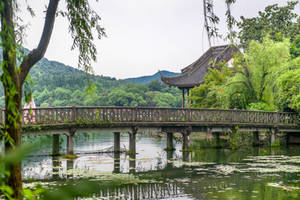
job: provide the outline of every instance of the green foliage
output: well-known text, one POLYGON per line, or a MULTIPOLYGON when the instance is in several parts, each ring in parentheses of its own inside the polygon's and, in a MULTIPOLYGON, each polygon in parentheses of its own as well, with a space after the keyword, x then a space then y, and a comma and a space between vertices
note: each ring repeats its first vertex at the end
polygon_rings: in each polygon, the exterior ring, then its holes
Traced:
POLYGON ((296 57, 300 56, 300 35, 299 33, 291 45, 291 47, 290 51, 291 55, 293 58, 298 58, 296 57))
POLYGON ((245 55, 236 58, 234 64, 234 69, 235 75, 230 79, 228 81, 226 88, 227 100, 229 108, 273 110, 275 109, 274 102, 274 97, 275 81, 287 68, 286 64, 290 61, 289 46, 289 41, 285 39, 281 42, 276 42, 266 37, 262 43, 253 41, 250 44, 245 55))
POLYGON ((276 96, 276 103, 280 110, 287 111, 295 111, 300 112, 300 57, 299 57, 293 62, 295 65, 296 69, 287 71, 287 72, 283 74, 278 78, 276 96))
MULTIPOLYGON (((74 105, 81 106, 158 106, 163 107, 168 106, 180 106, 181 104, 180 91, 176 88, 172 87, 168 87, 157 80, 155 80, 147 84, 132 83, 125 81, 103 76, 90 75, 90 79, 96 86, 92 94, 87 94, 88 82, 84 72, 54 61, 50 61, 44 58, 39 62, 37 63, 30 73, 32 81, 36 84, 30 84, 30 90, 37 106, 47 107, 50 106, 70 106, 74 105)), ((4 94, 3 89, 0 85, 0 106, 4 106, 4 94)))
POLYGON ((266 7, 264 11, 260 12, 257 17, 249 18, 241 17, 241 22, 237 23, 238 27, 240 30, 238 37, 242 46, 243 46, 245 49, 252 40, 262 42, 266 34, 270 35, 271 39, 279 41, 286 37, 290 38, 292 42, 300 31, 300 18, 294 11, 297 1, 291 1, 285 6, 281 7, 277 4, 271 5, 266 7))
POLYGON ((269 37, 265 37, 262 42, 251 41, 244 55, 240 54, 236 55, 234 59, 233 68, 223 66, 220 70, 216 69, 210 69, 206 75, 204 83, 199 86, 194 88, 190 97, 193 101, 192 107, 211 108, 246 109, 253 110, 281 110, 288 111, 289 110, 300 111, 300 98, 299 94, 300 82, 299 72, 300 64, 300 58, 291 59, 290 52, 290 43, 288 39, 282 39, 282 41, 272 41, 269 37))
POLYGON ((224 86, 227 80, 232 74, 232 70, 225 65, 221 67, 221 70, 210 68, 212 69, 209 69, 207 74, 205 77, 204 83, 199 86, 192 89, 190 98, 193 102, 192 107, 209 108, 223 108, 227 106, 223 103, 225 103, 222 99, 222 98, 224 94, 224 86))

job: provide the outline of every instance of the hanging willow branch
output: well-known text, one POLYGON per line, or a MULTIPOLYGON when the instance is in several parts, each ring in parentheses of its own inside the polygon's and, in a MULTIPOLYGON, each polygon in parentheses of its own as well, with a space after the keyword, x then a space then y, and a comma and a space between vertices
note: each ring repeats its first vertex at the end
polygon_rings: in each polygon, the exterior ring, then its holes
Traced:
POLYGON ((216 26, 219 22, 219 17, 215 15, 213 8, 214 2, 213 4, 213 0, 203 0, 204 16, 205 26, 204 24, 207 33, 209 42, 209 46, 211 46, 211 38, 214 37, 219 37, 218 33, 218 29, 216 26))
POLYGON ((235 33, 233 30, 233 26, 236 24, 236 20, 235 19, 232 15, 231 10, 231 5, 237 0, 226 0, 227 10, 225 14, 227 19, 226 18, 227 23, 228 31, 229 29, 229 34, 227 35, 227 39, 229 39, 233 44, 233 40, 236 34, 235 33))
MULTIPOLYGON (((215 13, 213 7, 214 9, 214 4, 213 0, 203 0, 204 20, 204 26, 206 30, 210 48, 211 46, 211 38, 216 37, 220 37, 217 26, 219 22, 219 18, 215 13)), ((225 0, 226 6, 227 4, 226 17, 227 25, 229 32, 229 33, 227 37, 231 41, 232 41, 236 34, 233 30, 233 28, 236 23, 236 21, 232 15, 231 10, 231 5, 235 3, 237 1, 235 0, 225 0)))

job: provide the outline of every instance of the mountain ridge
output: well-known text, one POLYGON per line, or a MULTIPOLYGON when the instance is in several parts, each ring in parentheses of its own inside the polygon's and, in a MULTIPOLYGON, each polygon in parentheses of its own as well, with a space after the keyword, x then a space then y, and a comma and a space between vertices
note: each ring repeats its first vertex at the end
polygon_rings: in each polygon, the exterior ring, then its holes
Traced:
POLYGON ((160 80, 160 75, 166 76, 168 77, 172 76, 176 76, 180 74, 178 73, 165 70, 161 70, 163 71, 160 71, 152 75, 141 76, 132 78, 127 78, 122 80, 124 80, 132 83, 136 83, 147 84, 154 80, 160 80))

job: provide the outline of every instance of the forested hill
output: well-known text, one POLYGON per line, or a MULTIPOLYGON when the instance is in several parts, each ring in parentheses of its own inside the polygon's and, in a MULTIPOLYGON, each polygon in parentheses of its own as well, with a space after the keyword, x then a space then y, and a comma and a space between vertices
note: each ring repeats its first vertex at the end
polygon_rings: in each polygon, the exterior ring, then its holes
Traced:
MULTIPOLYGON (((89 76, 91 83, 95 86, 92 94, 87 93, 88 82, 85 73, 82 71, 59 62, 53 61, 43 58, 35 66, 30 72, 31 79, 34 81, 30 88, 37 106, 70 106, 74 105, 89 106, 158 106, 162 107, 169 106, 180 106, 180 92, 175 88, 171 88, 167 87, 158 81, 153 81, 147 84, 132 83, 124 80, 117 80, 117 79, 100 75, 91 75, 89 76)), ((2 85, 1 83, 0 96, 0 106, 4 107, 4 94, 2 85)), ((0 60, 1 58, 2 53, 0 51, 0 60)))
POLYGON ((156 80, 160 80, 160 75, 167 76, 167 77, 172 76, 176 76, 180 74, 178 73, 171 72, 169 71, 164 70, 159 72, 158 72, 153 75, 147 76, 143 76, 134 78, 130 78, 124 79, 124 80, 134 83, 148 84, 149 83, 152 81, 156 80))

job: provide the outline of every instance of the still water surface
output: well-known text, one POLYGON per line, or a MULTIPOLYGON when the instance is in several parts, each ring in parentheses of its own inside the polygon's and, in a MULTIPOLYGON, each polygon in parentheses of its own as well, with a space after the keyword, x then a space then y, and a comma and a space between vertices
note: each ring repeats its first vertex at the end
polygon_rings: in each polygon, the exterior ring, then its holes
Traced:
MULTIPOLYGON (((135 161, 131 159, 124 153, 120 154, 120 165, 116 161, 114 153, 92 153, 111 148, 113 144, 113 134, 89 134, 88 136, 79 135, 75 141, 75 152, 79 157, 73 161, 45 155, 51 152, 50 147, 41 151, 23 161, 23 178, 28 179, 37 179, 50 180, 54 178, 61 179, 81 177, 87 174, 94 175, 116 172, 125 173, 134 172, 138 174, 153 174, 153 182, 136 185, 126 186, 117 189, 101 191, 96 198, 101 199, 195 199, 261 199, 266 200, 289 199, 300 199, 300 146, 294 146, 275 148, 258 148, 250 147, 237 150, 208 148, 202 149, 196 149, 189 153, 182 153, 180 141, 175 143, 176 151, 168 153, 164 150, 166 143, 165 139, 151 136, 137 136, 137 153, 135 161)), ((121 146, 128 149, 128 135, 121 135, 121 146)), ((62 147, 66 146, 62 142, 62 147)))

